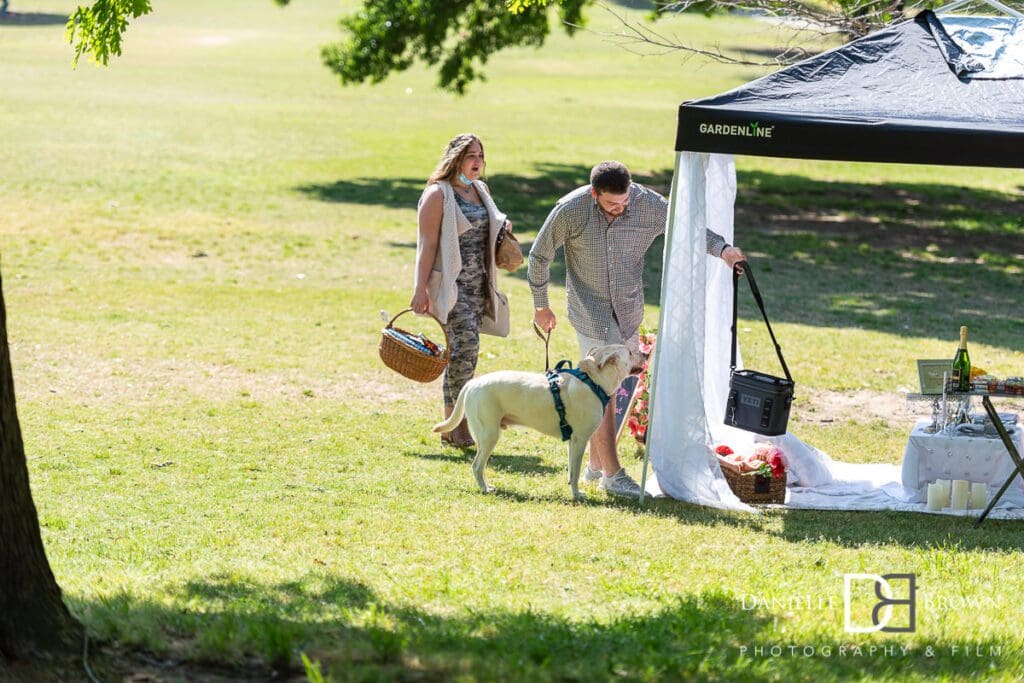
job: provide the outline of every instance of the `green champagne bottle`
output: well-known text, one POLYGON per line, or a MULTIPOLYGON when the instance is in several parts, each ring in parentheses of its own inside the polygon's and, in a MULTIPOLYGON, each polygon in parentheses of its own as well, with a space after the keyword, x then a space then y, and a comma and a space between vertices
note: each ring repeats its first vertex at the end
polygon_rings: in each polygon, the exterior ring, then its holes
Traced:
POLYGON ((966 392, 971 390, 971 364, 967 348, 967 326, 961 326, 960 331, 960 343, 952 364, 951 369, 950 382, 954 391, 966 392))

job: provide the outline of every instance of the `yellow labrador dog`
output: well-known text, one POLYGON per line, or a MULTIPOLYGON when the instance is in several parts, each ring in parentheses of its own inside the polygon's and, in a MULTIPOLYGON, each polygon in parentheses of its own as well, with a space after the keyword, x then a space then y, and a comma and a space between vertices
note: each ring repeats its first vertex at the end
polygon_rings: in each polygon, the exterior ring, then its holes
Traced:
MULTIPOLYGON (((470 432, 477 445, 477 452, 472 464, 473 472, 482 493, 494 491, 485 480, 485 468, 504 428, 509 425, 523 425, 557 438, 562 436, 559 418, 547 378, 544 374, 513 371, 499 371, 473 379, 464 386, 458 397, 451 416, 445 421, 432 427, 434 432, 449 432, 466 416, 470 432)), ((568 479, 575 500, 586 499, 578 487, 582 460, 589 438, 602 420, 604 408, 597 394, 578 377, 565 373, 559 373, 559 393, 564 404, 566 420, 572 431, 568 444, 568 479)), ((580 361, 578 369, 588 375, 609 397, 613 397, 624 378, 636 370, 640 360, 626 345, 608 345, 591 350, 587 357, 580 361)))

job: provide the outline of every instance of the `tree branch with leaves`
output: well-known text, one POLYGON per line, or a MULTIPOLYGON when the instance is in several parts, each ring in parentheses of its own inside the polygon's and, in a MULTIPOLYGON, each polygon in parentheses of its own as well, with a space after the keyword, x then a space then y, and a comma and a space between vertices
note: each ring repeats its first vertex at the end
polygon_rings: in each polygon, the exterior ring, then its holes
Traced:
POLYGON ((121 56, 121 39, 127 28, 129 18, 134 19, 152 12, 150 0, 97 0, 90 5, 79 5, 69 18, 66 27, 66 36, 74 51, 73 66, 77 67, 80 57, 85 54, 96 64, 107 65, 111 55, 121 56))
MULTIPOLYGON (((403 71, 419 61, 437 69, 439 88, 461 94, 472 81, 485 80, 483 67, 493 54, 509 47, 542 46, 551 31, 549 5, 557 5, 558 24, 571 36, 584 23, 583 9, 594 0, 366 0, 358 11, 341 19, 339 23, 346 37, 321 49, 324 64, 338 75, 344 85, 381 82, 393 73, 403 71)), ((110 57, 121 55, 121 39, 130 21, 153 11, 149 0, 96 0, 92 4, 79 6, 68 20, 66 35, 75 52, 73 62, 76 66, 81 56, 86 55, 96 64, 107 65, 110 57)), ((273 0, 279 7, 289 4, 291 0, 273 0)))
MULTIPOLYGON (((438 87, 462 95, 473 81, 485 80, 484 67, 492 55, 509 47, 542 47, 555 22, 571 36, 584 27, 584 10, 596 0, 365 0, 360 9, 338 21, 345 37, 321 48, 321 60, 347 85, 379 82, 420 62, 437 71, 438 87)), ((740 51, 700 46, 660 31, 653 21, 635 21, 606 7, 617 19, 620 30, 599 34, 628 50, 647 54, 680 52, 722 62, 763 65, 788 65, 811 54, 805 47, 817 35, 837 36, 844 40, 856 39, 904 17, 906 9, 902 0, 660 0, 646 17, 651 20, 678 12, 720 13, 741 12, 775 20, 790 30, 790 37, 781 40, 776 53, 766 60, 752 61, 740 51)), ((121 55, 121 39, 130 21, 153 11, 149 0, 96 0, 90 5, 79 6, 69 19, 66 34, 75 51, 74 64, 84 54, 97 64, 106 65, 111 56, 121 55)), ((916 3, 921 8, 937 4, 932 0, 916 3)), ((291 0, 273 0, 279 6, 289 5, 291 0)))
MULTIPOLYGON (((544 0, 509 0, 508 6, 500 0, 367 0, 359 11, 342 19, 340 25, 348 35, 342 40, 322 48, 321 55, 326 65, 347 85, 366 82, 379 83, 395 72, 404 71, 419 61, 437 69, 439 88, 463 94, 470 82, 485 79, 482 68, 493 54, 509 47, 542 46, 550 31, 547 4, 544 0)), ((572 34, 583 24, 583 8, 592 0, 558 0, 559 23, 567 33, 572 34)))

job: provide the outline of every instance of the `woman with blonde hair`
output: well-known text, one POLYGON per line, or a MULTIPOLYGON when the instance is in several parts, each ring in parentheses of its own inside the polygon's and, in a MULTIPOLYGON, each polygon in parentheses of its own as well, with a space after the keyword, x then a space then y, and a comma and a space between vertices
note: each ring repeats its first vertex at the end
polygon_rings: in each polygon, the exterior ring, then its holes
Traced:
MULTIPOLYGON (((509 330, 509 311, 506 297, 498 291, 494 249, 500 229, 511 231, 511 224, 497 208, 482 177, 485 167, 484 149, 479 137, 462 133, 448 143, 436 168, 429 178, 418 204, 418 232, 414 288, 410 306, 417 314, 432 313, 445 325, 451 345, 450 360, 443 377, 444 416, 449 416, 462 386, 472 378, 477 364, 481 333, 507 337, 509 330)), ((460 447, 471 447, 473 442, 464 419, 453 431, 442 435, 442 441, 460 447)))

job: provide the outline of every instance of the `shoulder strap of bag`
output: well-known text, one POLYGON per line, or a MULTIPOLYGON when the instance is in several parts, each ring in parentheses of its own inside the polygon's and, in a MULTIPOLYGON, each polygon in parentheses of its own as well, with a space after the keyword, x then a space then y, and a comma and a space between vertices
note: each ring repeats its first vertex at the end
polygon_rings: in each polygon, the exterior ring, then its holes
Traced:
POLYGON ((792 381, 792 377, 783 356, 780 346, 775 337, 766 313, 762 299, 750 266, 747 261, 739 261, 733 269, 733 292, 732 325, 731 331, 732 337, 730 368, 730 373, 735 372, 737 352, 737 322, 738 300, 738 282, 740 275, 739 268, 742 267, 757 305, 761 313, 768 330, 784 372, 787 379, 792 381))

